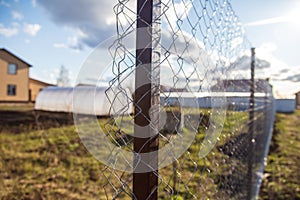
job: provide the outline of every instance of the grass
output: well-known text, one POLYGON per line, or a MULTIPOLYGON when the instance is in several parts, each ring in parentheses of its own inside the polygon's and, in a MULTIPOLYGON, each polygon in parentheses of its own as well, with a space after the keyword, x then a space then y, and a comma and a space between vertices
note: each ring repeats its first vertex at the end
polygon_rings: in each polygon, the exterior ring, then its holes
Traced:
MULTIPOLYGON (((112 199, 115 194, 118 199, 131 199, 130 195, 132 180, 131 174, 112 171, 96 160, 86 149, 82 143, 73 124, 72 115, 61 113, 41 113, 38 118, 34 116, 31 105, 19 109, 7 106, 0 106, 0 199, 6 200, 11 199, 105 199, 112 199)), ((197 125, 197 112, 190 112, 192 117, 184 121, 190 124, 184 128, 183 132, 190 131, 191 126, 198 126, 198 133, 194 142, 189 149, 176 163, 159 170, 160 177, 159 182, 159 199, 240 199, 243 189, 239 185, 243 184, 245 161, 243 153, 245 133, 248 117, 247 113, 237 112, 227 112, 227 116, 222 134, 219 136, 217 144, 207 157, 199 159, 198 154, 201 142, 204 137, 204 132, 211 122, 208 120, 211 112, 207 110, 201 110, 203 120, 200 125, 197 125)), ((118 121, 111 120, 107 123, 107 117, 98 119, 100 126, 112 131, 116 131, 115 123, 122 123, 118 121)), ((131 125, 127 122, 130 117, 126 117, 123 131, 128 132, 132 131, 131 125)), ((162 141, 160 145, 165 145, 162 141)))
POLYGON ((104 166, 100 163, 89 154, 82 143, 73 125, 72 115, 61 113, 52 114, 46 113, 41 113, 38 118, 34 116, 33 105, 18 106, 0 105, 0 114, 0 199, 6 200, 17 199, 30 199, 34 200, 39 199, 97 199, 102 199, 105 195, 105 190, 101 187, 105 184, 106 178, 100 177, 104 174, 100 171, 104 166))
POLYGON ((1 199, 92 199, 96 199, 100 196, 104 196, 104 192, 99 188, 103 183, 104 180, 99 177, 101 174, 100 170, 102 166, 86 150, 75 133, 74 126, 66 126, 59 128, 52 128, 47 130, 37 131, 33 131, 26 133, 15 134, 5 133, 0 133, 1 148, 0 152, 1 156, 1 166, 0 170, 1 190, 0 195, 1 199))
POLYGON ((276 114, 276 123, 271 145, 264 177, 260 194, 260 199, 274 199, 278 200, 293 199, 300 199, 300 131, 300 112, 298 109, 295 113, 291 114, 276 114))

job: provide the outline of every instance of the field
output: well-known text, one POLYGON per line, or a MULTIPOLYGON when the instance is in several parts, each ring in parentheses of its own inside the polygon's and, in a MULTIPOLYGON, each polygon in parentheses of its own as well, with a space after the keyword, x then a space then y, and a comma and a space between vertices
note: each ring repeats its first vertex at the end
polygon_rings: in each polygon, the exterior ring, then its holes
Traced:
POLYGON ((96 199, 100 195, 98 185, 100 165, 96 160, 91 157, 80 142, 79 138, 75 131, 74 126, 70 125, 72 122, 72 116, 65 114, 60 114, 49 117, 46 115, 41 116, 38 121, 42 123, 40 125, 36 121, 31 108, 2 107, 1 113, 0 156, 0 199, 96 199))
MULTIPOLYGON (((25 106, 0 106, 0 199, 30 199, 34 200, 43 199, 99 199, 112 198, 111 194, 117 194, 118 199, 130 199, 126 192, 131 188, 131 178, 130 174, 118 172, 113 173, 90 155, 82 143, 73 124, 72 115, 63 113, 52 114, 44 113, 36 116, 32 109, 32 105, 25 106), (128 186, 120 192, 118 188, 121 184, 120 180, 127 180, 128 186)), ((234 113, 234 115, 228 114, 222 135, 217 146, 207 158, 198 160, 199 145, 192 144, 188 152, 179 159, 179 166, 171 165, 159 171, 163 181, 160 182, 159 189, 160 199, 170 199, 173 193, 177 193, 177 199, 191 199, 195 195, 213 199, 226 199, 230 198, 239 199, 235 196, 241 189, 237 183, 238 179, 240 184, 244 183, 237 177, 233 177, 234 171, 230 173, 232 167, 239 164, 240 171, 243 157, 228 156, 229 137, 231 128, 235 126, 234 118, 239 118, 241 122, 247 120, 247 115, 234 113)), ((267 168, 267 177, 263 183, 262 199, 269 199, 266 197, 275 197, 282 196, 282 200, 289 195, 296 195, 299 184, 299 177, 291 175, 299 170, 297 163, 299 156, 295 149, 299 147, 299 136, 297 136, 297 126, 289 126, 284 132, 293 131, 287 136, 283 136, 285 144, 272 143, 270 158, 270 163, 267 168), (295 167, 288 167, 284 155, 295 157, 291 163, 295 167), (292 145, 287 137, 296 137, 292 145), (287 151, 282 145, 288 145, 291 150, 287 151), (273 153, 273 151, 280 151, 283 155, 273 153), (292 185, 288 187, 284 183, 289 183, 290 180, 292 185), (288 173, 282 174, 284 168, 288 173), (276 158, 280 155, 280 159, 276 158)), ((279 137, 283 132, 285 118, 290 123, 289 117, 298 119, 300 115, 278 115, 275 138, 279 137)), ((235 135, 235 140, 241 143, 243 136, 241 129, 239 135, 235 135)), ((199 134, 196 138, 197 143, 204 138, 199 128, 199 134)), ((100 123, 107 119, 99 119, 100 123)))
POLYGON ((276 122, 271 145, 264 177, 260 194, 260 199, 274 199, 278 200, 295 199, 300 199, 300 131, 300 112, 298 109, 295 113, 291 114, 276 114, 276 122))

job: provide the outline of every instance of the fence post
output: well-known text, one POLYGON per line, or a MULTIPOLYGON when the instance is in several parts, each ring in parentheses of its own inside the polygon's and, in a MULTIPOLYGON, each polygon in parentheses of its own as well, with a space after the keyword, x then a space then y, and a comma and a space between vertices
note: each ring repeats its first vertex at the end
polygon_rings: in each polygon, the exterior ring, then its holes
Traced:
POLYGON ((137 0, 137 21, 136 44, 136 59, 135 82, 135 88, 134 103, 135 107, 134 130, 134 150, 135 154, 134 159, 134 166, 135 170, 133 174, 133 199, 142 200, 156 200, 158 197, 157 187, 158 187, 158 130, 159 107, 160 101, 159 89, 160 85, 159 80, 159 74, 160 53, 159 49, 160 37, 160 0, 137 0), (143 172, 144 169, 148 172, 143 172))
POLYGON ((254 77, 255 73, 255 48, 251 48, 251 71, 250 90, 250 99, 249 103, 250 103, 249 122, 249 142, 248 161, 248 198, 246 199, 251 200, 252 192, 253 185, 252 184, 253 175, 252 170, 253 161, 254 145, 255 140, 254 135, 254 116, 255 96, 255 81, 254 77))

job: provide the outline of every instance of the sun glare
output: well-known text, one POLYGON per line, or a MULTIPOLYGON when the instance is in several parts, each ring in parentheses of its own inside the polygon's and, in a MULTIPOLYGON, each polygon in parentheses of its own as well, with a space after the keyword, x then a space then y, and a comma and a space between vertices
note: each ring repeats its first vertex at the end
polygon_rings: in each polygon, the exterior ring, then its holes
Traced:
POLYGON ((292 24, 299 25, 300 27, 300 3, 299 3, 295 5, 293 9, 290 9, 292 10, 288 13, 287 17, 289 22, 294 23, 292 24))

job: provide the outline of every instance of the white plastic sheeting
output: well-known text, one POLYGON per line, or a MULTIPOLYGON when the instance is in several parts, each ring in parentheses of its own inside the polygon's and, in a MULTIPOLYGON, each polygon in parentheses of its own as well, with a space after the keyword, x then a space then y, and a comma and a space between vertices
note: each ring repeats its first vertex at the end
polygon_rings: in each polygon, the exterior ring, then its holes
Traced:
POLYGON ((40 91, 36 99, 35 105, 35 109, 38 110, 50 111, 57 112, 72 112, 72 102, 73 88, 61 87, 47 87, 40 91))
MULTIPOLYGON (((235 110, 239 111, 248 110, 250 107, 250 93, 248 92, 193 92, 195 93, 187 92, 173 92, 169 93, 164 93, 164 95, 161 95, 161 103, 166 103, 171 106, 178 104, 183 107, 198 108, 221 108, 226 105, 227 109, 235 110)), ((266 102, 266 93, 255 93, 255 108, 260 109, 264 107, 266 102)))
POLYGON ((132 98, 128 89, 124 89, 110 88, 108 91, 107 88, 91 86, 79 86, 74 88, 70 87, 48 87, 44 89, 38 94, 35 105, 35 109, 39 110, 55 112, 69 112, 92 115, 102 116, 106 116, 118 114, 131 114, 133 111, 132 98))

